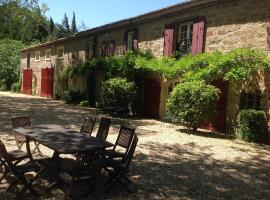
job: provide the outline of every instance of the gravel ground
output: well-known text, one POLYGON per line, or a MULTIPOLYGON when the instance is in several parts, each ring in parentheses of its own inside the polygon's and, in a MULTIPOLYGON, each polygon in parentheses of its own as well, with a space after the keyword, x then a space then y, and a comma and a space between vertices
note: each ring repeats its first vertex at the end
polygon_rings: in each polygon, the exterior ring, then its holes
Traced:
MULTIPOLYGON (((130 119, 128 125, 137 127, 137 132, 139 136, 139 142, 135 157, 132 163, 130 177, 133 181, 138 191, 135 195, 128 194, 118 187, 106 195, 106 199, 190 199, 194 200, 205 199, 269 199, 270 193, 270 146, 245 143, 238 140, 229 139, 225 136, 202 131, 198 133, 191 133, 187 131, 180 126, 149 119, 130 119)), ((0 139, 4 141, 9 151, 16 148, 13 138, 10 134, 12 132, 9 121, 9 116, 22 115, 27 114, 31 116, 33 124, 58 124, 76 129, 79 129, 83 117, 93 112, 93 110, 71 106, 67 105, 60 101, 50 100, 43 98, 5 92, 0 92, 0 139)), ((51 192, 44 192, 47 182, 40 178, 35 186, 42 194, 41 199, 64 199, 63 192, 60 188, 53 189, 51 192)), ((123 119, 121 120, 115 120, 109 134, 109 141, 114 142, 119 128, 119 124, 128 122, 128 120, 123 119)), ((13 193, 4 192, 8 184, 5 180, 0 185, 0 199, 9 199, 13 197, 13 193)), ((96 199, 104 199, 105 195, 97 189, 94 193, 96 199)), ((49 149, 42 147, 42 152, 48 156, 53 153, 49 149)), ((30 194, 26 194, 25 198, 33 199, 30 194)))

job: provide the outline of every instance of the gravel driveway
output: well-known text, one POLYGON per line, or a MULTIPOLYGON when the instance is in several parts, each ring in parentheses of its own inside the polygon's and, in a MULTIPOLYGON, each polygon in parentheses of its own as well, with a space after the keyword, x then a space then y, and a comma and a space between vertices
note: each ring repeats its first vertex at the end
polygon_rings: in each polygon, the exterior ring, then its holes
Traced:
MULTIPOLYGON (((118 188, 107 195, 107 199, 210 199, 269 199, 270 195, 270 146, 245 143, 237 140, 232 140, 226 137, 209 133, 208 132, 190 133, 184 130, 183 127, 148 119, 133 119, 129 122, 131 126, 136 126, 139 137, 139 145, 131 167, 131 172, 130 176, 137 187, 138 191, 136 195, 131 195, 118 188)), ((27 114, 31 116, 33 124, 41 124, 52 123, 67 126, 78 129, 84 116, 92 112, 90 109, 85 109, 67 105, 60 101, 49 100, 42 98, 4 92, 0 92, 0 137, 7 145, 8 149, 15 149, 15 143, 12 137, 7 134, 11 132, 9 120, 10 116, 27 114)), ((41 199, 63 199, 63 191, 56 189, 43 195, 41 199)), ((113 126, 109 134, 109 140, 114 143, 119 127, 119 123, 126 122, 126 120, 115 120, 113 126)), ((2 191, 7 187, 5 182, 0 185, 0 199, 7 198, 13 195, 2 191)), ((49 155, 51 151, 43 147, 42 151, 49 155)), ((104 199, 104 194, 98 194, 98 199, 104 199)))

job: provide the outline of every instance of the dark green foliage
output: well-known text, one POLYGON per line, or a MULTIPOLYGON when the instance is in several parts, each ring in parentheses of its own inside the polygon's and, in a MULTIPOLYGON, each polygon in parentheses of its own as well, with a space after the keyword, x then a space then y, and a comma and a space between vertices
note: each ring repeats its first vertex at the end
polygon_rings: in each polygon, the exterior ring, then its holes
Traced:
POLYGON ((251 109, 246 109, 248 110, 241 110, 239 114, 238 115, 237 121, 239 130, 239 137, 244 140, 250 142, 265 142, 265 141, 267 134, 267 121, 265 113, 263 111, 259 111, 251 109))
POLYGON ((13 83, 18 81, 19 79, 20 56, 20 54, 19 50, 23 48, 24 46, 20 41, 10 40, 4 39, 6 40, 0 40, 0 81, 4 84, 2 85, 6 85, 7 89, 10 89, 13 83))
POLYGON ((62 26, 61 31, 64 37, 69 36, 71 32, 68 18, 65 12, 64 17, 62 21, 62 26))
POLYGON ((79 105, 82 107, 89 107, 90 106, 88 101, 86 100, 82 101, 81 101, 79 105))
POLYGON ((47 38, 48 34, 47 27, 47 20, 45 16, 45 13, 47 9, 46 5, 44 4, 40 7, 37 1, 27 1, 9 0, 11 1, 6 1, 0 4, 0 39, 7 38, 21 41, 24 43, 29 44, 34 41, 43 41, 47 38))
POLYGON ((11 91, 14 92, 19 93, 21 89, 21 81, 14 83, 11 85, 11 91))
POLYGON ((137 89, 134 82, 130 82, 123 78, 112 78, 102 83, 102 99, 103 107, 112 107, 117 108, 119 107, 128 110, 129 106, 133 104, 136 98, 136 91, 137 89))
POLYGON ((202 81, 189 81, 191 82, 181 83, 175 87, 175 88, 168 98, 167 107, 169 112, 173 118, 183 123, 188 129, 193 129, 195 132, 199 126, 204 122, 211 119, 214 115, 216 111, 216 103, 219 97, 219 90, 212 85, 208 85, 202 81))
POLYGON ((74 34, 78 32, 77 28, 76 23, 75 13, 73 11, 73 15, 71 27, 71 34, 74 34))
POLYGON ((69 90, 68 90, 64 92, 64 101, 68 104, 78 104, 82 101, 86 100, 87 97, 85 96, 87 95, 79 91, 69 90))

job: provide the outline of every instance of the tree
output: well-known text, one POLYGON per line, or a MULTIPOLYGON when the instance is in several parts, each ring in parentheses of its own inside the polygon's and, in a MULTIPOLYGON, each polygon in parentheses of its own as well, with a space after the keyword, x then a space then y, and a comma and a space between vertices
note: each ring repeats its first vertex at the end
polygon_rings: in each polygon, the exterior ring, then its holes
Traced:
POLYGON ((49 27, 49 34, 53 34, 53 33, 55 29, 55 25, 53 20, 50 16, 49 27))
POLYGON ((73 15, 71 27, 71 33, 74 34, 78 32, 76 24, 75 14, 73 11, 73 15))
POLYGON ((46 39, 48 35, 47 24, 47 18, 45 17, 45 13, 48 8, 44 3, 40 8, 37 0, 6 0, 0 2, 0 39, 9 38, 9 39, 20 40, 25 43, 29 44, 34 41, 42 41, 46 39))
POLYGON ((19 50, 23 48, 25 46, 19 41, 7 39, 3 39, 5 40, 0 40, 0 82, 5 85, 7 89, 10 89, 11 85, 19 80, 20 66, 20 54, 19 50))
POLYGON ((216 111, 216 103, 219 97, 219 89, 211 85, 207 85, 204 81, 191 81, 187 82, 181 83, 175 87, 173 91, 170 95, 167 103, 167 107, 169 112, 173 118, 181 122, 189 129, 196 131, 197 129, 202 123, 212 119, 216 111))
POLYGON ((70 32, 70 27, 67 15, 66 14, 65 12, 64 17, 62 21, 62 26, 64 33, 65 38, 66 36, 70 35, 71 31, 70 32))

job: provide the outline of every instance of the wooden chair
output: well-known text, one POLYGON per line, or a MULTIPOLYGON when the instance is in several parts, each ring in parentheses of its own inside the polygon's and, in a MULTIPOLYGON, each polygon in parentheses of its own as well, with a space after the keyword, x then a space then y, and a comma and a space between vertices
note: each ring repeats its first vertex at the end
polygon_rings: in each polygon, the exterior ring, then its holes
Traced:
POLYGON ((116 160, 110 159, 106 160, 105 168, 108 173, 109 171, 110 177, 109 175, 108 186, 107 191, 111 189, 115 183, 115 182, 119 182, 122 186, 130 192, 134 192, 129 188, 129 184, 131 184, 132 183, 128 177, 127 176, 130 164, 135 152, 136 146, 137 148, 138 139, 137 134, 134 134, 134 136, 132 142, 128 151, 121 160, 116 160), (111 172, 110 170, 111 167, 111 172))
POLYGON ((111 122, 111 119, 110 118, 102 117, 100 121, 99 129, 98 129, 96 137, 101 140, 104 141, 106 141, 109 131, 111 122))
MULTIPOLYGON (((28 126, 32 126, 31 125, 30 117, 28 116, 19 116, 17 117, 11 117, 10 119, 12 127, 12 128, 16 128, 28 126)), ((24 136, 17 133, 15 133, 15 138, 16 144, 19 150, 21 150, 22 146, 26 143, 26 138, 24 136)), ((36 153, 36 152, 39 153, 41 155, 43 155, 39 148, 39 143, 35 141, 33 141, 35 146, 34 150, 31 152, 36 153)))
MULTIPOLYGON (((12 150, 14 151, 9 151, 8 153, 10 161, 16 166, 17 165, 23 160, 28 159, 29 157, 27 153, 23 151, 19 150, 12 150)), ((10 171, 9 170, 5 168, 5 166, 4 162, 2 158, 0 158, 0 168, 4 167, 3 168, 3 174, 0 179, 0 184, 5 177, 10 171)))
POLYGON ((92 116, 87 116, 89 117, 84 118, 83 123, 81 127, 81 128, 80 132, 83 133, 90 135, 92 134, 96 121, 96 117, 92 116))
POLYGON ((110 159, 117 158, 123 158, 124 156, 127 152, 128 151, 133 138, 134 132, 135 134, 135 129, 126 127, 125 126, 121 126, 117 139, 113 148, 114 149, 109 150, 105 150, 105 156, 108 158, 112 158, 110 159), (122 149, 123 150, 122 152, 118 151, 118 149, 122 149))
POLYGON ((63 181, 65 188, 65 192, 66 198, 80 198, 85 196, 88 195, 101 169, 101 165, 99 161, 100 160, 95 157, 99 155, 92 152, 86 152, 84 153, 80 153, 76 154, 76 160, 67 158, 61 160, 60 171, 59 175, 60 177, 63 181))
POLYGON ((30 161, 26 163, 21 165, 16 165, 18 164, 17 162, 13 160, 12 156, 8 153, 3 142, 0 139, 0 156, 2 165, 3 165, 8 172, 13 174, 16 178, 10 185, 7 190, 9 190, 13 187, 19 182, 21 182, 24 186, 17 194, 15 199, 21 199, 21 195, 28 190, 35 195, 38 195, 37 191, 32 187, 32 185, 33 181, 37 179, 39 175, 43 172, 44 168, 36 161, 30 161), (37 174, 29 180, 26 179, 25 174, 30 172, 36 172, 37 174))

